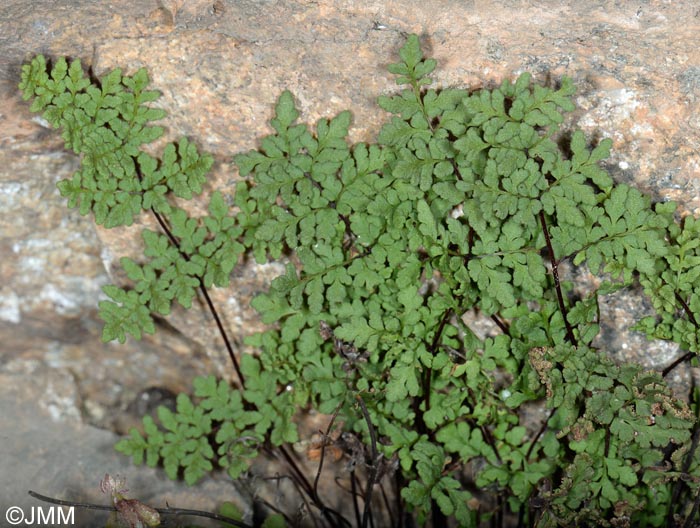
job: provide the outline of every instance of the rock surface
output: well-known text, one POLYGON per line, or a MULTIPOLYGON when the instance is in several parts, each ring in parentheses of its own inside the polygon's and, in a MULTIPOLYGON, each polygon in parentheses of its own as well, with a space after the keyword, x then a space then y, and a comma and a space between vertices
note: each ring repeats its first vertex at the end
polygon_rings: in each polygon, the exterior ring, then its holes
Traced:
MULTIPOLYGON (((385 65, 393 61, 407 33, 419 33, 426 53, 439 61, 435 78, 439 86, 490 86, 529 70, 538 83, 571 75, 578 89, 577 109, 567 126, 580 126, 590 138, 611 137, 615 146, 606 166, 616 180, 635 183, 658 199, 677 199, 688 213, 700 213, 700 10, 694 2, 627 1, 603 2, 449 2, 445 0, 343 1, 124 0, 110 3, 87 0, 5 0, 0 8, 0 200, 0 419, 0 489, 13 491, 6 499, 21 501, 28 486, 40 492, 92 493, 105 470, 136 476, 169 492, 180 489, 157 472, 141 473, 111 449, 115 436, 92 426, 123 432, 133 420, 130 412, 145 392, 156 387, 166 394, 187 390, 195 374, 231 375, 225 352, 204 309, 173 314, 170 328, 140 342, 102 345, 96 307, 102 285, 124 279, 117 266, 120 255, 138 256, 141 247, 137 229, 105 231, 67 207, 54 186, 78 167, 75 157, 63 151, 60 135, 43 127, 20 98, 16 88, 21 64, 37 53, 78 58, 98 76, 117 66, 130 73, 145 65, 162 97, 157 104, 170 114, 164 121, 169 141, 185 134, 216 157, 210 189, 230 190, 237 177, 231 155, 254 146, 267 127, 275 99, 287 87, 295 95, 304 120, 311 122, 349 108, 355 117, 351 140, 371 140, 386 116, 375 105, 376 97, 396 89, 385 65)), ((235 270, 231 290, 214 292, 214 299, 237 340, 261 327, 248 303, 280 270, 273 266, 235 270)), ((643 340, 606 329, 621 358, 640 359, 650 366, 668 364, 676 351, 663 345, 642 346, 643 340)), ((621 301, 610 309, 612 327, 625 324, 640 308, 621 301)), ((219 497, 207 488, 188 491, 201 497, 219 497)), ((183 497, 177 506, 192 507, 183 497)))
MULTIPOLYGON (((110 502, 109 497, 101 493, 99 483, 105 474, 127 476, 128 496, 156 508, 176 507, 214 512, 226 500, 244 507, 247 502, 229 481, 219 478, 206 478, 198 486, 195 494, 180 483, 167 480, 161 471, 143 467, 128 466, 123 457, 114 451, 113 446, 119 437, 114 433, 82 423, 75 398, 75 385, 71 374, 64 369, 36 366, 31 372, 31 380, 6 374, 0 374, 0 411, 2 418, 2 441, 0 445, 0 468, 2 472, 3 497, 0 503, 0 526, 8 526, 4 512, 11 506, 21 507, 28 520, 41 507, 47 516, 51 505, 28 496, 28 489, 56 499, 106 505, 110 502), (35 402, 42 406, 47 402, 47 413, 37 413, 35 402)), ((85 527, 105 526, 109 513, 76 507, 73 512, 74 526, 85 527)), ((183 525, 174 522, 191 522, 201 526, 222 526, 199 518, 163 516, 163 527, 183 525)), ((54 512, 54 521, 59 520, 58 514, 54 512)), ((64 515, 70 514, 66 508, 64 515)))

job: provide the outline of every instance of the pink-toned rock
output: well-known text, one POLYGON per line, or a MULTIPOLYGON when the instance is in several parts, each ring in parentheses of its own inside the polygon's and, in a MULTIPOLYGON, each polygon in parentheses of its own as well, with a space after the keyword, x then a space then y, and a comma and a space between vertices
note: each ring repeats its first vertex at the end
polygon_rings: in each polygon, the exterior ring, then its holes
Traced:
MULTIPOLYGON (((79 58, 98 75, 118 66, 131 74, 144 65, 163 96, 157 103, 170 114, 164 121, 168 141, 186 135, 217 158, 209 189, 231 190, 238 176, 231 160, 232 154, 255 147, 258 138, 267 133, 274 102, 283 89, 291 89, 307 122, 350 108, 354 115, 351 140, 372 140, 386 116, 375 104, 377 96, 397 90, 386 69, 409 33, 420 33, 424 51, 439 61, 434 77, 438 86, 489 87, 528 70, 538 83, 554 82, 565 74, 572 77, 578 89, 577 109, 566 124, 582 128, 590 138, 611 137, 615 146, 606 166, 617 181, 634 182, 658 199, 677 199, 688 213, 700 213, 700 66, 700 10, 693 2, 550 2, 534 5, 518 2, 448 2, 443 0, 343 2, 156 0, 123 0, 119 2, 6 0, 0 8, 0 30, 3 52, 0 62, 0 253, 0 359, 3 377, 20 387, 55 369, 68 399, 53 414, 65 422, 83 421, 109 428, 122 428, 127 408, 148 388, 159 387, 174 392, 188 389, 190 378, 203 372, 232 377, 232 370, 210 317, 201 306, 187 313, 177 310, 169 320, 173 328, 125 346, 100 344, 96 308, 102 284, 124 280, 117 261, 121 255, 138 256, 142 248, 137 228, 105 231, 66 207, 54 184, 77 169, 77 159, 64 151, 58 134, 45 128, 20 100, 16 87, 21 63, 38 53, 79 58)), ((248 301, 279 272, 278 266, 251 267, 235 270, 230 290, 211 292, 235 341, 261 327, 248 301)), ((639 358, 650 366, 668 363, 674 350, 653 357, 638 343, 623 350, 627 338, 609 328, 604 336, 618 347, 618 358, 639 358)), ((37 406, 51 413, 52 392, 36 392, 37 406)), ((640 306, 626 306, 610 311, 622 317, 640 306)), ((4 457, 0 461, 0 479, 11 478, 4 457)), ((5 417, 0 418, 3 434, 14 434, 5 417)), ((21 389, 4 397, 22 398, 21 389)))

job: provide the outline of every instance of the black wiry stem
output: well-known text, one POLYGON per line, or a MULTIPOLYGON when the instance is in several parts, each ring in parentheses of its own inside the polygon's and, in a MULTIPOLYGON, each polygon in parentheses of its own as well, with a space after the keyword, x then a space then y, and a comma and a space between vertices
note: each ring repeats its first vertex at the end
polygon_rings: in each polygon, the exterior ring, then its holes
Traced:
POLYGON ((313 496, 315 501, 321 502, 318 493, 318 485, 322 471, 325 457, 326 445, 326 438, 328 438, 333 425, 340 411, 344 402, 342 400, 335 410, 324 434, 322 439, 320 460, 319 465, 313 486, 313 496))
MULTIPOLYGON (((696 354, 692 352, 688 352, 673 362, 662 371, 662 377, 666 376, 679 365, 693 358, 696 354)), ((675 292, 675 297, 687 315, 689 320, 696 328, 700 328, 700 326, 694 316, 688 305, 678 292, 675 292)))
MULTIPOLYGON (((284 517, 285 521, 289 524, 293 524, 293 522, 289 515, 273 504, 264 498, 258 495, 256 499, 272 511, 279 514, 284 517)), ((301 492, 298 488, 298 485, 291 476, 287 475, 280 475, 278 474, 273 477, 263 477, 262 480, 269 481, 276 480, 279 486, 279 481, 283 479, 289 479, 297 491, 301 496, 301 492)))
POLYGON ((371 508, 371 500, 375 481, 377 474, 377 466, 379 462, 379 458, 376 446, 377 442, 376 435, 368 410, 360 394, 356 396, 367 425, 371 443, 371 462, 369 478, 365 489, 364 506, 364 510, 361 527, 366 528, 369 519, 371 508))
MULTIPOLYGON (((197 510, 177 508, 151 508, 161 515, 190 516, 195 516, 209 518, 227 523, 240 528, 253 528, 252 526, 229 517, 213 513, 197 510)), ((45 496, 31 490, 27 493, 33 497, 44 502, 65 506, 106 511, 118 511, 115 507, 89 503, 84 503, 57 499, 45 496)))
POLYGON ((696 355, 692 352, 688 352, 676 360, 675 360, 669 365, 662 370, 662 377, 665 377, 673 370, 679 365, 691 359, 696 355))
POLYGON ((698 329, 699 325, 686 301, 682 298, 678 292, 675 292, 675 296, 676 300, 680 303, 687 315, 691 323, 698 329))
POLYGON ((554 280, 558 303, 566 329, 567 339, 571 344, 575 346, 577 345, 577 341, 574 335, 573 329, 569 323, 558 273, 558 262, 554 253, 545 217, 544 212, 540 211, 539 216, 548 249, 551 256, 552 268, 552 273, 554 280))
POLYGON ((357 482, 354 470, 350 472, 351 484, 351 493, 353 500, 353 504, 356 521, 356 525, 360 526, 362 522, 357 499, 358 494, 357 489, 357 482))
MULTIPOLYGON (((698 402, 698 390, 693 377, 690 395, 690 405, 696 408, 695 416, 696 420, 692 430, 692 438, 690 450, 686 454, 681 469, 681 474, 687 474, 694 459, 697 448, 700 441, 700 423, 698 420, 700 412, 700 402, 698 402)), ((668 526, 672 526, 674 519, 674 508, 679 503, 683 485, 683 479, 678 479, 674 484, 667 514, 668 526)), ((692 518, 692 515, 687 518, 692 518)))
POLYGON ((532 440, 531 444, 525 456, 525 460, 529 460, 534 448, 536 445, 540 437, 546 429, 549 421, 552 417, 556 409, 552 408, 547 417, 543 422, 540 428, 535 436, 532 440))
POLYGON ((690 513, 686 519, 685 524, 684 522, 683 528, 690 528, 695 525, 693 525, 693 520, 697 513, 700 506, 700 489, 697 494, 690 513))
POLYGON ((306 509, 309 513, 312 521, 315 528, 318 528, 318 523, 315 516, 311 511, 309 504, 305 495, 300 488, 300 483, 295 477, 290 477, 292 482, 292 483, 300 496, 306 509))
POLYGON ((497 314, 492 314, 490 317, 492 320, 499 328, 505 335, 509 335, 509 328, 508 324, 501 319, 497 314))
POLYGON ((389 519, 389 525, 392 526, 394 525, 394 520, 391 508, 388 497, 386 491, 382 482, 380 482, 379 485, 384 503, 389 519))
POLYGON ((394 482, 394 494, 396 501, 397 511, 397 515, 396 528, 403 528, 404 524, 404 504, 402 500, 401 501, 400 490, 404 488, 405 480, 400 471, 395 472, 395 473, 393 484, 394 482))
MULTIPOLYGON (((339 522, 344 525, 350 525, 339 512, 325 506, 318 496, 315 490, 310 484, 303 473, 283 446, 277 448, 291 469, 294 476, 292 480, 296 482, 313 501, 315 505, 319 508, 324 516, 333 524, 335 518, 335 523, 339 522)), ((208 307, 213 316, 220 334, 222 337, 229 355, 239 378, 242 388, 245 388, 245 379, 239 365, 229 338, 214 304, 202 279, 199 279, 199 286, 208 307)), ((167 223, 160 214, 153 210, 152 211, 159 224, 173 245, 180 251, 179 242, 170 229, 167 223)), ((183 253, 183 259, 187 257, 183 253)))
POLYGON ((201 278, 200 280, 200 288, 208 306, 208 307, 214 318, 218 329, 224 341, 227 351, 239 378, 242 388, 245 388, 245 379, 244 377, 230 341, 217 311, 201 278))
POLYGON ((283 446, 279 446, 277 449, 282 455, 285 460, 290 467, 295 476, 294 480, 298 481, 300 485, 309 496, 313 496, 313 490, 310 484, 303 473, 294 461, 291 456, 283 446))
MULTIPOLYGON (((451 314, 451 309, 447 309, 444 314, 434 335, 429 348, 430 355, 435 356, 443 332, 446 324, 451 314)), ((427 368, 424 375, 424 383, 423 383, 425 402, 425 412, 427 412, 430 408, 431 383, 432 379, 432 368, 427 368)))
POLYGON ((332 526, 340 526, 338 525, 350 526, 350 523, 337 511, 326 506, 318 497, 314 492, 314 489, 309 482, 304 474, 283 445, 277 447, 277 451, 281 453, 283 457, 292 471, 293 475, 292 480, 300 486, 311 499, 313 503, 321 512, 326 519, 330 522, 332 526))
MULTIPOLYGON (((208 308, 215 320, 218 330, 224 341, 225 346, 239 378, 242 388, 245 388, 245 379, 242 373, 241 369, 226 331, 219 316, 218 312, 215 307, 204 284, 203 279, 199 278, 199 287, 207 304, 208 308)), ((159 213, 151 209, 156 219, 168 238, 175 247, 180 251, 180 245, 178 240, 173 234, 165 221, 159 213)), ((188 257, 181 252, 184 259, 188 257)))

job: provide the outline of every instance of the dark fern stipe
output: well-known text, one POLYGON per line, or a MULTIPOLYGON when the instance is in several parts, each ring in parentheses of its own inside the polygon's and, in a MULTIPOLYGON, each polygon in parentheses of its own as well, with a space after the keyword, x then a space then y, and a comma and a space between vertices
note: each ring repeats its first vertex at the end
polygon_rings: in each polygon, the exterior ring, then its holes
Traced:
MULTIPOLYGON (((696 388, 686 398, 674 396, 663 378, 677 363, 658 374, 635 364, 617 364, 592 343, 600 330, 599 297, 624 290, 645 295, 656 312, 634 326, 649 337, 678 343, 683 361, 695 361, 700 348, 700 222, 691 216, 681 218, 673 202, 655 203, 633 187, 615 183, 599 163, 608 157, 612 142, 606 138, 591 147, 581 130, 559 135, 565 112, 573 110, 574 82, 563 77, 555 87, 536 85, 526 73, 493 89, 431 88, 435 60, 423 58, 418 37, 412 34, 400 51, 400 61, 388 67, 403 89, 377 101, 391 115, 374 144, 348 143, 349 111, 318 121, 313 129, 300 122, 292 93, 282 92, 270 123, 275 132, 261 140, 258 149, 234 156, 241 178, 232 197, 213 191, 206 215, 197 219, 173 204, 172 197, 189 200, 200 195, 213 160, 185 138, 166 147, 159 159, 140 149, 162 135, 163 111, 149 105, 158 98, 143 68, 130 77, 116 69, 96 82, 86 77, 79 61, 57 60, 50 69, 41 55, 23 67, 20 89, 81 159, 80 170, 57 185, 69 204, 107 228, 131 225, 141 213, 155 214, 162 231, 143 230, 144 259, 120 261, 132 284, 103 288, 109 299, 99 303, 105 342, 155 332, 154 317, 168 316, 174 301, 187 308, 211 287, 227 287, 232 270, 249 254, 259 263, 282 259, 287 270, 252 302, 269 329, 246 339, 259 352, 238 358, 228 347, 236 373, 231 382, 210 376, 195 378, 191 395, 179 394, 175 411, 162 407, 115 447, 139 464, 162 465, 169 476, 193 484, 219 467, 236 480, 259 454, 275 451, 286 462, 317 526, 401 526, 408 514, 419 525, 558 527, 563 526, 656 527, 694 526, 700 502, 696 388), (328 427, 314 448, 319 467, 315 478, 306 478, 288 449, 301 440, 294 419, 309 408, 328 416, 328 427), (317 479, 331 459, 347 461, 338 493, 351 492, 348 511, 334 511, 317 479), (600 278, 597 287, 581 294, 568 271, 581 266, 600 278), (477 332, 464 314, 491 320, 490 333, 477 332)), ((295 525, 293 512, 280 512, 269 526, 295 525)), ((228 344, 227 330, 217 317, 218 330, 228 344)))

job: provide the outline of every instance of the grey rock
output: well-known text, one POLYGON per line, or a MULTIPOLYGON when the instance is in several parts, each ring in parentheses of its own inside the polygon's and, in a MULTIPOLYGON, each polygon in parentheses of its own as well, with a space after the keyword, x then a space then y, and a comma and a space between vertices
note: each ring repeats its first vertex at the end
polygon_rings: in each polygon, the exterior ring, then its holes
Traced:
MULTIPOLYGON (((65 370, 30 364, 20 365, 16 363, 0 372, 0 487, 4 490, 0 502, 0 526, 8 526, 4 513, 12 506, 21 508, 29 520, 41 506, 46 516, 51 505, 27 495, 30 490, 52 498, 75 502, 110 505, 110 497, 101 493, 99 484, 106 473, 125 477, 129 491, 128 496, 156 508, 176 507, 215 512, 223 502, 231 501, 245 512, 249 500, 238 492, 231 481, 221 475, 206 478, 194 489, 168 479, 163 470, 132 466, 127 459, 112 449, 119 435, 83 423, 80 417, 80 402, 72 375, 65 370)), ((108 516, 107 512, 76 507, 73 511, 75 526, 104 526, 108 516)), ((211 522, 193 517, 176 519, 164 517, 163 526, 177 526, 176 522, 191 522, 201 526, 218 526, 211 522)), ((70 515, 66 508, 64 515, 70 515)))

